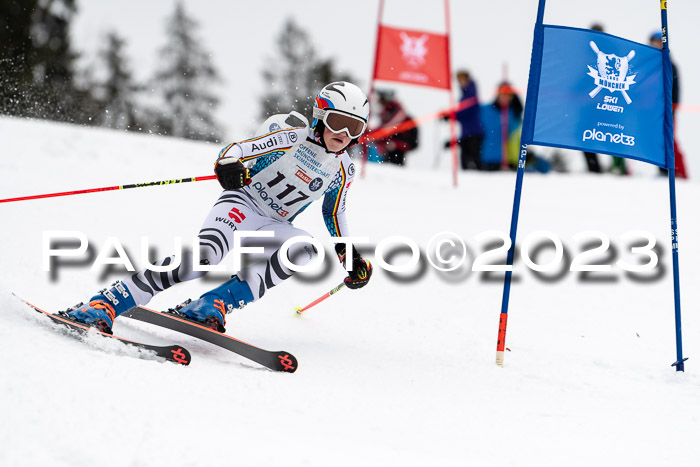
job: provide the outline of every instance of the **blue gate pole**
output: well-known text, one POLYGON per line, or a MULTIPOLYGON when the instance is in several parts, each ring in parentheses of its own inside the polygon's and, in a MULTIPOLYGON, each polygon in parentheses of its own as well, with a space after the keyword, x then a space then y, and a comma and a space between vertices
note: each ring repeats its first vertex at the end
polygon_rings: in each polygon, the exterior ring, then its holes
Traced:
POLYGON ((668 171, 670 203, 671 207, 671 232, 673 273, 674 293, 675 319, 676 345, 676 360, 671 366, 675 366, 677 371, 684 371, 684 362, 688 359, 683 357, 682 344, 681 307, 680 296, 679 265, 677 220, 676 205, 675 174, 675 167, 669 167, 668 171))
MULTIPOLYGON (((512 279, 512 269, 514 258, 523 179, 527 153, 527 145, 521 135, 520 154, 518 163, 510 232, 511 245, 507 257, 507 265, 511 268, 505 272, 504 284, 497 342, 496 363, 501 367, 504 363, 504 358, 510 290, 512 279)), ((535 58, 539 55, 541 57, 543 19, 546 0, 539 0, 537 18, 535 28, 535 37, 533 43, 533 56, 531 60, 530 71, 523 124, 522 136, 527 134, 527 138, 531 138, 531 130, 534 124, 537 93, 541 68, 541 58, 535 58)))
POLYGON ((660 1, 661 11, 663 63, 665 77, 664 75, 665 112, 664 125, 665 139, 666 163, 668 171, 671 224, 672 255, 673 273, 676 341, 676 361, 671 365, 676 367, 676 371, 684 371, 684 362, 688 359, 683 357, 682 344, 681 310, 680 293, 679 268, 678 235, 676 204, 675 171, 675 154, 673 144, 673 118, 670 86, 672 85, 673 77, 665 76, 671 72, 668 39, 667 8, 667 1, 660 1))
POLYGON ((523 179, 527 153, 527 145, 521 142, 521 150, 518 162, 517 174, 510 231, 510 235, 511 245, 507 255, 507 265, 511 268, 505 272, 504 286, 503 291, 501 312, 499 320, 499 327, 497 343, 496 364, 502 367, 504 362, 505 343, 507 324, 509 298, 512 279, 512 268, 514 261, 515 246, 522 188, 523 179))

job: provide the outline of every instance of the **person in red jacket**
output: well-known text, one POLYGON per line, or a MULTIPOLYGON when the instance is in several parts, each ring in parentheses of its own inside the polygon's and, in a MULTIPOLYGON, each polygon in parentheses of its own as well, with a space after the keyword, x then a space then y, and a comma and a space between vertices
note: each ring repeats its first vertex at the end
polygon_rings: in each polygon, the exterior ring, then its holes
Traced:
MULTIPOLYGON (((402 166, 405 162, 405 156, 407 152, 417 147, 418 143, 418 130, 416 126, 408 130, 394 134, 376 142, 378 149, 383 155, 384 161, 402 166)), ((378 97, 381 110, 379 115, 381 128, 395 127, 408 120, 412 119, 406 112, 403 107, 395 97, 394 91, 390 90, 382 90, 377 92, 378 97)))
MULTIPOLYGON (((672 98, 674 125, 674 140, 675 162, 675 173, 676 177, 685 179, 689 176, 686 171, 684 160, 684 155, 679 146, 676 138, 675 137, 675 111, 680 101, 680 87, 678 73, 676 65, 672 61, 671 65, 672 69, 673 82, 672 87, 672 98)), ((648 44, 661 50, 662 46, 662 36, 661 31, 655 31, 650 37, 648 44)), ((661 172, 665 174, 665 169, 661 169, 661 172)))

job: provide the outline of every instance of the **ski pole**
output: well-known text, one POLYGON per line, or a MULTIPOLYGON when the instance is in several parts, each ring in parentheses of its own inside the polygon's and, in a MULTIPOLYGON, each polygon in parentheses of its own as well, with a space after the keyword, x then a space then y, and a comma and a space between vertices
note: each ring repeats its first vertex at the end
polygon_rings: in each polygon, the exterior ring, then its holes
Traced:
POLYGON ((346 285, 344 281, 337 286, 314 301, 303 308, 299 307, 295 308, 295 311, 298 316, 301 316, 304 311, 314 306, 341 290, 346 285))
POLYGON ((0 203, 4 203, 27 200, 47 198, 73 195, 107 191, 153 186, 166 185, 216 179, 216 175, 210 175, 206 176, 179 179, 148 182, 124 185, 96 188, 63 192, 35 195, 4 199, 0 199, 0 203))

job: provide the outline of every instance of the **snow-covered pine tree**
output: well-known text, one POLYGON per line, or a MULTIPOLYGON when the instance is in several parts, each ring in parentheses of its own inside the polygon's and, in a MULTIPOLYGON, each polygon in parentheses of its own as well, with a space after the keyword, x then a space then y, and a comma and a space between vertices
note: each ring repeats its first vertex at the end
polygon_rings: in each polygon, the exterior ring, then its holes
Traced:
POLYGON ((264 120, 271 115, 296 110, 310 118, 315 96, 322 87, 330 82, 341 80, 355 82, 349 74, 337 71, 332 59, 319 59, 309 35, 295 23, 292 19, 288 19, 283 26, 282 30, 277 38, 276 55, 269 61, 270 67, 262 71, 267 91, 261 98, 262 111, 261 116, 264 120))
POLYGON ((105 47, 100 54, 106 68, 106 76, 103 82, 97 85, 98 98, 103 108, 101 124, 110 128, 134 131, 141 131, 145 129, 140 110, 136 103, 137 93, 143 88, 134 81, 124 53, 125 40, 114 31, 107 34, 105 47))
POLYGON ((218 98, 211 92, 212 85, 219 80, 218 74, 212 63, 210 55, 203 47, 196 36, 197 24, 185 11, 182 1, 178 1, 172 17, 168 18, 166 29, 166 45, 160 50, 161 64, 155 76, 153 87, 164 99, 165 111, 160 115, 166 127, 162 129, 164 133, 183 138, 221 142, 221 127, 215 121, 214 112, 219 102, 218 98))
POLYGON ((80 123, 91 123, 90 117, 98 110, 88 89, 75 84, 75 61, 78 55, 72 48, 70 38, 70 26, 77 10, 75 0, 40 1, 36 0, 5 0, 0 3, 0 78, 0 113, 80 123))

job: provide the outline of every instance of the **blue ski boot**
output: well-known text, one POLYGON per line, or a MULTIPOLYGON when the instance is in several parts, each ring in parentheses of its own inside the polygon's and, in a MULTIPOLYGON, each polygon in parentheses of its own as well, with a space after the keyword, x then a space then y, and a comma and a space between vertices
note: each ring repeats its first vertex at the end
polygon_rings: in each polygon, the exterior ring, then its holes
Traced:
POLYGON ((188 300, 167 312, 222 333, 225 333, 225 315, 237 308, 241 308, 254 299, 247 282, 239 280, 237 276, 233 276, 230 280, 218 287, 204 294, 197 300, 188 300))
POLYGON ((59 312, 60 315, 74 321, 94 327, 103 332, 108 334, 112 334, 112 327, 114 319, 123 313, 136 306, 134 299, 126 286, 120 280, 108 288, 101 291, 90 299, 87 304, 81 303, 63 312, 59 312))

